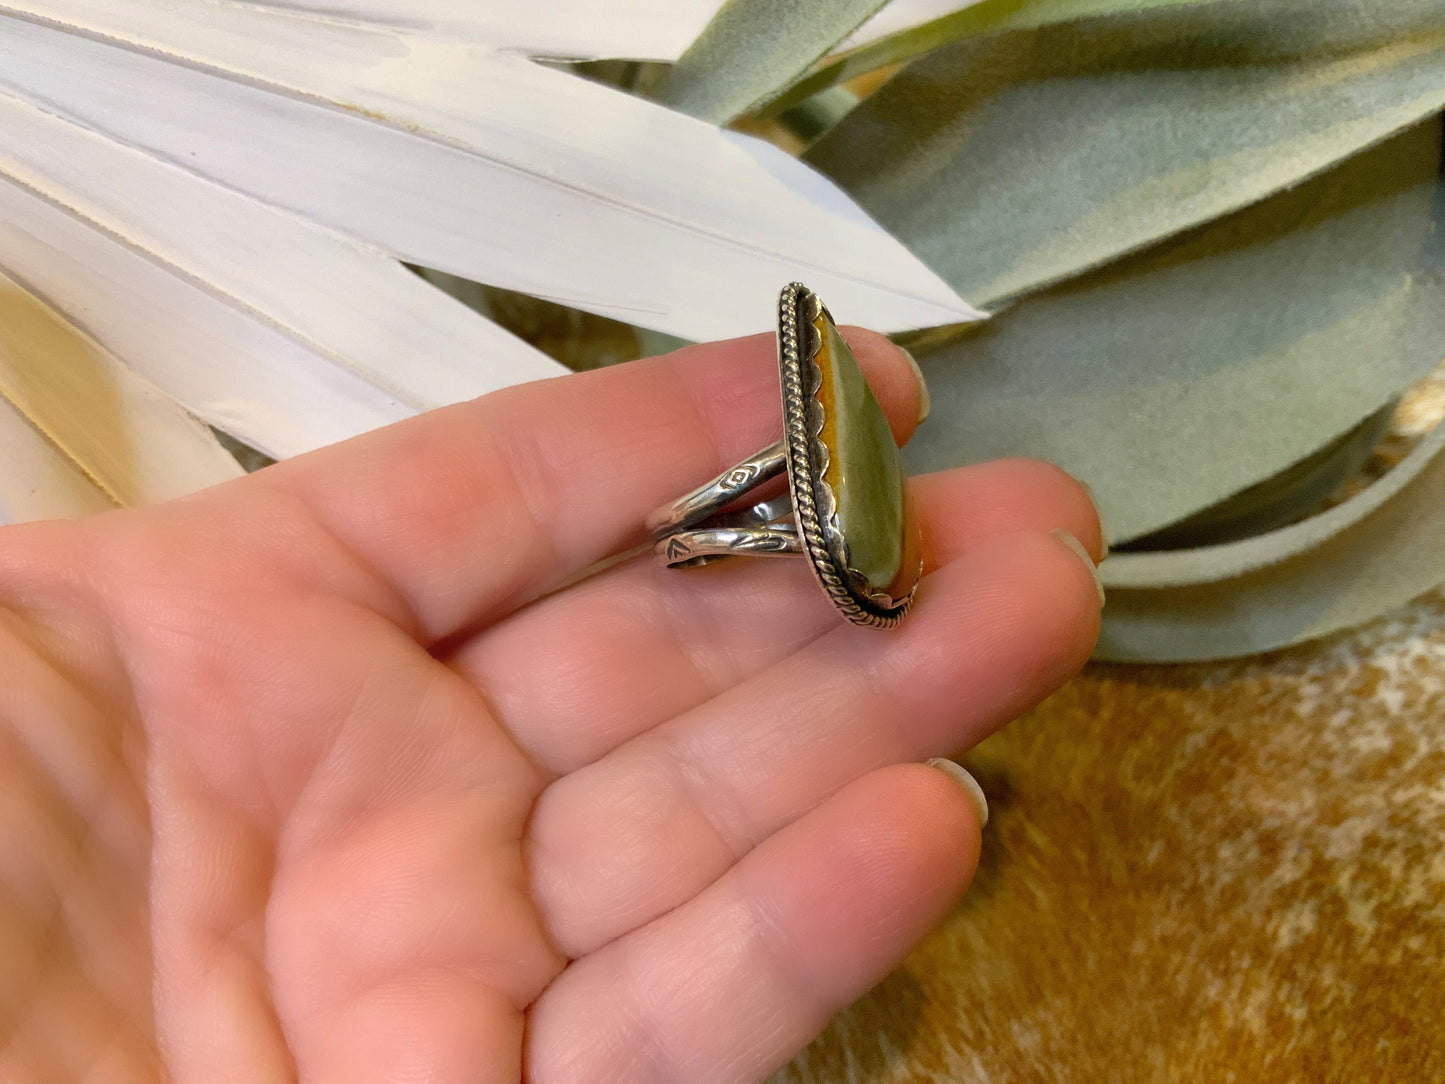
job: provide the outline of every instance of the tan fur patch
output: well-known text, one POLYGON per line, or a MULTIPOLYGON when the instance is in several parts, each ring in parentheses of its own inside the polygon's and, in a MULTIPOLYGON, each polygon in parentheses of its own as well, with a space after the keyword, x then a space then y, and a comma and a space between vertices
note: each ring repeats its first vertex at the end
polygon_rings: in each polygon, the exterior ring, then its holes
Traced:
POLYGON ((1267 1084, 1445 1080, 1445 595, 1434 595, 1356 634, 1247 662, 1170 668, 1094 667, 1042 708, 965 758, 986 791, 994 815, 984 835, 983 863, 969 897, 939 932, 775 1079, 780 1084, 898 1084, 912 1081, 1267 1084))

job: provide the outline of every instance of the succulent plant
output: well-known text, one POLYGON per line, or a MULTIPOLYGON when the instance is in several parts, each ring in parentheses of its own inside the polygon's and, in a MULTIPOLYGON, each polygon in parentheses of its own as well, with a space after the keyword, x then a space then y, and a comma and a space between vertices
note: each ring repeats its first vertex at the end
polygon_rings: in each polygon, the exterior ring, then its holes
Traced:
POLYGON ((931 385, 934 413, 907 453, 917 470, 1021 453, 1058 461, 1092 486, 1117 549, 1102 569, 1111 591, 1100 652, 1111 659, 1197 659, 1274 649, 1368 618, 1445 581, 1445 428, 1424 433, 1388 475, 1328 508, 1320 502, 1376 443, 1394 402, 1445 357, 1440 113, 1445 107, 1445 0, 730 0, 519 3, 454 0, 296 0, 285 5, 177 0, 19 0, 0 11, 0 512, 16 520, 165 498, 238 472, 212 428, 275 457, 290 455, 445 402, 563 370, 555 361, 411 272, 530 295, 678 339, 705 339, 766 328, 777 288, 795 278, 816 289, 840 318, 895 334, 917 354, 931 385), (584 62, 630 60, 625 81, 584 62))

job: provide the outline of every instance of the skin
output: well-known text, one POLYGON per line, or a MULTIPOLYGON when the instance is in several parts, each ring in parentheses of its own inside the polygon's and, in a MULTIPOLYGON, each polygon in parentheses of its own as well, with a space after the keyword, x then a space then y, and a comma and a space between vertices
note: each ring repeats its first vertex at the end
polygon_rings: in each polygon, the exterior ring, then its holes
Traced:
MULTIPOLYGON (((980 845, 978 818, 961 786, 920 760, 968 747, 1057 688, 1087 658, 1099 612, 1089 568, 1049 531, 1062 527, 1099 555, 1099 525, 1084 490, 1053 467, 1015 460, 913 480, 928 571, 914 615, 892 634, 842 623, 800 561, 751 560, 683 573, 635 560, 556 591, 595 561, 638 542, 645 513, 776 438, 779 405, 771 337, 754 337, 499 393, 379 431, 169 505, 0 530, 0 1079, 11 1081, 555 1081, 750 1081, 781 1065, 945 915, 969 882, 980 845)), ((919 390, 904 359, 877 335, 846 331, 901 440, 918 414, 919 390)))

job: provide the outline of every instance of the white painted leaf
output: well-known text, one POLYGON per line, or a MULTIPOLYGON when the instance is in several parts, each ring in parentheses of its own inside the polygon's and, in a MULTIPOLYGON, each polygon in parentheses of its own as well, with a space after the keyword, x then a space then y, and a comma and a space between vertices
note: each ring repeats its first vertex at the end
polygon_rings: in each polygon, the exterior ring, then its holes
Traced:
POLYGON ((976 319, 978 314, 831 184, 773 148, 461 37, 441 37, 235 5, 194 6, 181 0, 33 0, 24 19, 0 14, 0 87, 99 132, 405 259, 693 339, 714 338, 764 327, 776 287, 792 277, 810 282, 844 318, 891 330, 976 319))
POLYGON ((0 257, 16 276, 196 415, 275 457, 287 456, 517 381, 556 374, 561 367, 432 288, 384 255, 69 123, 9 96, 0 95, 0 190, 0 257))
POLYGON ((0 497, 10 518, 95 510, 98 493, 117 506, 162 501, 241 474, 241 468, 206 428, 88 338, 55 317, 51 310, 9 278, 0 274, 0 396, 8 402, 0 442, 17 457, 0 466, 6 477, 0 497), (17 410, 29 425, 14 417, 17 410))
POLYGON ((542 6, 532 0, 287 0, 280 2, 261 1, 248 5, 283 13, 300 11, 418 32, 431 32, 541 56, 576 59, 601 58, 672 61, 682 54, 715 15, 723 0, 550 0, 542 6))
POLYGON ((115 505, 80 469, 74 462, 49 440, 6 400, 0 397, 0 525, 47 519, 72 518, 112 509, 115 505))

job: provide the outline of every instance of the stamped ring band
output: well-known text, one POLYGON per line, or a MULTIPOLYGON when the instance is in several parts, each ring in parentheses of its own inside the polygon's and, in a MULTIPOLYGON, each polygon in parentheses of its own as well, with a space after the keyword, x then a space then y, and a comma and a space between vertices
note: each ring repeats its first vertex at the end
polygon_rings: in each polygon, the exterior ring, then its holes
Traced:
POLYGON ((778 354, 783 403, 783 439, 647 517, 656 560, 672 567, 688 567, 735 555, 806 556, 818 583, 842 615, 855 624, 881 629, 897 626, 912 605, 921 575, 920 534, 910 507, 901 458, 885 416, 827 309, 808 288, 793 282, 782 291, 778 306, 778 354), (786 487, 776 496, 749 503, 747 497, 786 474, 786 487))

